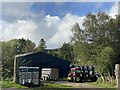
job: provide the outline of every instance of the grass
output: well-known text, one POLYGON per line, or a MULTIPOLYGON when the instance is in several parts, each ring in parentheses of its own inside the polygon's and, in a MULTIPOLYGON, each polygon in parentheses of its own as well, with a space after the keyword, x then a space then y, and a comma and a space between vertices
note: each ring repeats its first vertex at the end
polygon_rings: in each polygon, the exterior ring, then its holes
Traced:
POLYGON ((87 84, 98 87, 99 88, 115 88, 113 84, 109 84, 105 83, 106 84, 100 83, 95 82, 93 83, 87 83, 87 84))
MULTIPOLYGON (((32 88, 30 90, 32 89, 33 90, 48 89, 57 88, 67 88, 65 89, 69 88, 67 89, 72 88, 74 87, 70 86, 54 83, 44 83, 44 84, 38 87, 32 88)), ((3 87, 1 88, 29 88, 15 83, 11 81, 3 81, 1 83, 0 81, 0 85, 3 87)), ((113 83, 114 84, 107 83, 95 82, 91 82, 87 83, 86 81, 86 84, 94 86, 97 88, 115 88, 115 84, 113 83)))
MULTIPOLYGON (((73 88, 71 86, 61 85, 63 84, 50 83, 44 83, 44 84, 38 87, 32 88, 29 90, 38 90, 43 89, 56 88, 73 88)), ((29 88, 15 83, 11 81, 12 82, 6 81, 2 81, 1 83, 0 81, 2 88, 29 88)))
POLYGON ((6 81, 1 81, 0 84, 1 82, 1 87, 4 88, 27 88, 27 87, 17 84, 11 81, 12 82, 6 81))
POLYGON ((93 82, 87 83, 87 84, 94 86, 98 88, 117 88, 115 87, 116 83, 116 80, 114 79, 111 81, 107 81, 103 83, 102 79, 99 77, 97 81, 98 82, 93 82))

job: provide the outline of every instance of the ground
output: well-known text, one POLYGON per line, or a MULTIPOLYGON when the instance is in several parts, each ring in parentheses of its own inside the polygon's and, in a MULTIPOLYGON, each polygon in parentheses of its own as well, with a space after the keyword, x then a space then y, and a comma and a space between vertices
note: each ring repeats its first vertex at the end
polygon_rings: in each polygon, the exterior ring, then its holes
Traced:
MULTIPOLYGON (((97 90, 101 89, 95 86, 89 84, 93 83, 91 82, 78 83, 72 82, 64 81, 60 80, 62 81, 53 81, 45 82, 44 85, 36 88, 20 89, 12 88, 5 88, 1 90, 45 90, 43 89, 47 90, 45 88, 67 88, 74 89, 72 88, 80 89, 84 89, 84 88, 88 89, 89 88, 91 90, 96 90, 97 88, 97 90)), ((111 89, 107 88, 109 89, 106 88, 105 90, 111 90, 111 89)), ((116 88, 112 88, 112 89, 113 90, 116 88)), ((103 88, 102 86, 101 88, 103 88)), ((50 89, 48 89, 48 90, 49 90, 50 89)), ((63 89, 61 89, 61 90, 62 90, 63 89)))
POLYGON ((56 83, 68 86, 72 86, 74 88, 97 88, 95 86, 89 85, 85 83, 78 83, 65 81, 57 81, 54 83, 56 83))

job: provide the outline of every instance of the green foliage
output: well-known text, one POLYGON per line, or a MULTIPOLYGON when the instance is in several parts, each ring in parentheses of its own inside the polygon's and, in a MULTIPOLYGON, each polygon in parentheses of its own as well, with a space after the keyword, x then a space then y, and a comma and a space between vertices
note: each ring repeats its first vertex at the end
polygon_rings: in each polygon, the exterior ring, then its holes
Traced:
POLYGON ((114 52, 112 48, 108 47, 104 47, 106 48, 102 50, 97 59, 97 61, 98 65, 97 63, 98 71, 100 71, 101 74, 106 73, 108 72, 106 71, 112 70, 112 73, 114 71, 113 68, 110 57, 114 52))
POLYGON ((82 42, 86 42, 85 41, 86 36, 85 38, 85 32, 81 29, 78 23, 75 23, 73 27, 72 26, 71 30, 73 34, 72 35, 71 42, 74 43, 78 41, 82 42))
POLYGON ((46 48, 46 43, 44 39, 41 39, 38 46, 37 45, 37 50, 40 51, 45 52, 45 50, 47 47, 46 48))
POLYGON ((59 55, 58 56, 59 52, 57 47, 56 49, 46 49, 46 52, 51 55, 58 57, 59 55))
POLYGON ((88 14, 84 20, 83 27, 84 27, 83 30, 81 30, 79 24, 76 23, 72 28, 71 30, 73 34, 72 37, 71 41, 73 45, 74 57, 75 60, 77 65, 96 65, 97 69, 97 70, 100 74, 109 73, 113 76, 114 74, 114 69, 115 63, 120 63, 119 59, 120 57, 120 22, 120 16, 116 16, 116 18, 114 19, 105 13, 103 12, 99 12, 96 14, 91 14, 93 13, 88 14))
POLYGON ((34 47, 35 49, 35 43, 34 43, 31 41, 27 39, 28 40, 21 38, 23 39, 14 39, 7 42, 2 42, 2 75, 4 80, 6 77, 10 78, 13 76, 13 72, 14 70, 13 71, 14 59, 15 55, 20 54, 31 52, 35 51, 34 47))
POLYGON ((101 83, 97 83, 95 82, 93 83, 88 83, 88 84, 96 87, 97 88, 107 88, 105 89, 109 88, 109 90, 115 90, 115 84, 105 83, 107 84, 103 83, 105 84, 101 83))
POLYGON ((75 62, 77 65, 85 65, 92 64, 92 62, 91 64, 92 60, 89 54, 91 53, 91 49, 90 51, 91 47, 91 44, 88 43, 87 38, 87 33, 80 29, 80 27, 77 22, 72 28, 72 31, 73 35, 71 41, 73 45, 74 56, 75 62))
POLYGON ((27 88, 27 87, 19 85, 20 84, 15 84, 14 82, 4 81, 2 81, 1 83, 0 81, 2 88, 27 88))
POLYGON ((88 61, 89 57, 88 59, 87 53, 88 55, 88 50, 86 46, 87 44, 83 42, 76 42, 73 47, 74 53, 75 58, 77 66, 78 65, 83 65, 87 64, 86 61, 88 61))
POLYGON ((74 56, 72 44, 71 46, 70 43, 64 43, 62 47, 61 45, 61 49, 60 47, 58 53, 59 51, 59 57, 63 58, 71 62, 72 63, 74 63, 74 56))

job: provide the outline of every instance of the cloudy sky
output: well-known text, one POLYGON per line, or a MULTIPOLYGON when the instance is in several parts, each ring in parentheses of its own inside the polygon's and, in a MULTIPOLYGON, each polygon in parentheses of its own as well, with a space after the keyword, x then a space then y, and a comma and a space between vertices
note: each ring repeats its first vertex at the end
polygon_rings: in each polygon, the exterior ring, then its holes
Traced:
POLYGON ((116 2, 58 2, 60 3, 56 2, 2 2, 2 5, 0 2, 0 6, 2 6, 1 13, 2 11, 2 17, 0 17, 0 33, 2 33, 0 40, 4 40, 6 41, 17 38, 27 38, 38 44, 40 39, 43 38, 45 39, 48 48, 54 48, 59 47, 65 42, 69 42, 71 33, 71 28, 77 21, 82 28, 82 24, 85 17, 89 12, 95 13, 99 11, 104 11, 110 15, 114 18, 115 16, 118 12, 118 3, 116 2))

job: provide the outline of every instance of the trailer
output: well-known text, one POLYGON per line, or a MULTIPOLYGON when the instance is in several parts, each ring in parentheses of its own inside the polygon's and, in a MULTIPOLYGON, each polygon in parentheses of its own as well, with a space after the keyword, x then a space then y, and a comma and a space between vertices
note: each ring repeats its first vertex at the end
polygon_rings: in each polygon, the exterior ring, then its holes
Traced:
POLYGON ((19 80, 18 78, 18 83, 22 85, 28 86, 35 85, 40 85, 39 71, 39 67, 33 67, 21 66, 20 68, 19 66, 18 74, 19 80))
POLYGON ((59 74, 59 70, 55 68, 44 68, 42 69, 41 78, 44 80, 58 80, 59 74))

